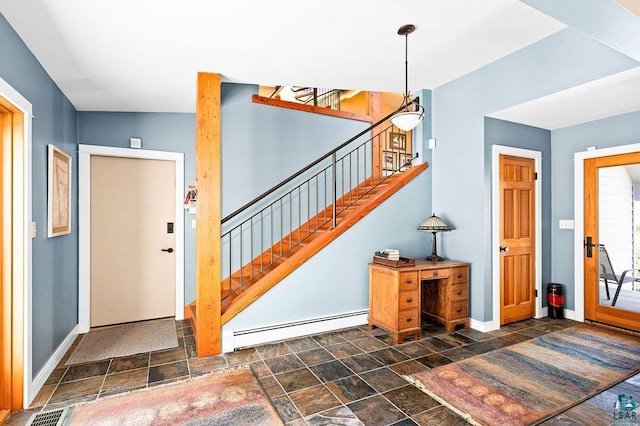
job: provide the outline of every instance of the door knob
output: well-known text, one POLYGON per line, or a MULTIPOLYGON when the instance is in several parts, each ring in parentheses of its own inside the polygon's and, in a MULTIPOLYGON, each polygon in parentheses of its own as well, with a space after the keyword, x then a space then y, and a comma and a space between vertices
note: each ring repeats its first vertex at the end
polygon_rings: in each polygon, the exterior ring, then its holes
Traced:
POLYGON ((508 252, 509 250, 510 249, 506 246, 500 246, 500 251, 503 252, 508 252))
POLYGON ((173 248, 170 248, 166 249, 161 249, 161 251, 171 253, 174 251, 173 248))

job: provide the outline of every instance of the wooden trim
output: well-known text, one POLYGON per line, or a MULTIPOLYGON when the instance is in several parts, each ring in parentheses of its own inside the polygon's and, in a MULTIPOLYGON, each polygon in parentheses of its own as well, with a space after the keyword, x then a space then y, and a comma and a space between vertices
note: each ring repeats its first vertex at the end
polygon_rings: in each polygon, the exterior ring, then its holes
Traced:
POLYGON ((375 122, 374 121, 373 117, 369 115, 343 111, 332 110, 332 109, 298 103, 276 99, 269 98, 257 95, 253 95, 252 98, 253 103, 290 109, 299 111, 319 114, 342 118, 349 119, 371 123, 375 122))
POLYGON ((196 214, 197 221, 196 236, 196 316, 197 326, 195 332, 198 356, 202 357, 221 353, 221 299, 221 267, 220 263, 221 237, 221 124, 221 78, 220 74, 206 73, 198 73, 196 116, 196 181, 198 196, 196 214))
POLYGON ((301 265, 351 227, 405 185, 429 167, 426 162, 416 166, 413 166, 401 174, 391 183, 356 209, 344 220, 339 222, 336 228, 321 234, 307 244, 304 250, 298 252, 248 289, 236 303, 231 304, 222 316, 222 324, 225 324, 301 265))

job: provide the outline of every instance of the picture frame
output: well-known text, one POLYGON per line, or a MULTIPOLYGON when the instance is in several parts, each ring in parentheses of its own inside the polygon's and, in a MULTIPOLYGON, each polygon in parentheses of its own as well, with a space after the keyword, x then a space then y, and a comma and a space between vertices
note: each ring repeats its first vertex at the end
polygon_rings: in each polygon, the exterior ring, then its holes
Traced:
POLYGON ((384 175, 387 176, 395 172, 398 168, 398 153, 393 151, 383 151, 382 162, 383 167, 384 175))
POLYGON ((407 164, 408 163, 410 164, 413 158, 412 154, 410 153, 400 153, 399 155, 399 159, 400 171, 406 171, 408 167, 407 164))
POLYGON ((48 144, 48 151, 48 230, 47 234, 48 238, 71 234, 71 186, 72 160, 70 156, 52 144, 48 144))
POLYGON ((405 150, 406 148, 406 135, 404 134, 391 132, 390 135, 390 149, 405 150))

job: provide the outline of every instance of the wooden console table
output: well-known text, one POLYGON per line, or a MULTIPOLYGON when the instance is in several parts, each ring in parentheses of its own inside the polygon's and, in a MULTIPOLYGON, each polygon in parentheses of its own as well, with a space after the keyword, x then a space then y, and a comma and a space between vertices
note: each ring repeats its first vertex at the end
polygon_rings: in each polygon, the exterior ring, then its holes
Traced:
POLYGON ((405 337, 413 335, 416 340, 421 338, 421 314, 444 325, 447 332, 452 332, 457 328, 468 328, 468 289, 469 264, 455 261, 436 261, 416 260, 415 266, 397 268, 376 263, 369 263, 369 310, 368 323, 370 328, 377 326, 392 334, 395 343, 401 343, 405 337))

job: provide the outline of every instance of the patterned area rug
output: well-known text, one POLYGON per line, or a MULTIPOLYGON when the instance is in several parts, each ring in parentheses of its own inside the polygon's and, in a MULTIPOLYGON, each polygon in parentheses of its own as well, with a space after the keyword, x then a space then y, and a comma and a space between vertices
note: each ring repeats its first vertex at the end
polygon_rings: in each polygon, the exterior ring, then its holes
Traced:
POLYGON ((168 425, 282 425, 283 423, 264 391, 250 369, 242 369, 221 371, 179 382, 163 385, 104 398, 93 402, 76 405, 64 425, 89 425, 96 426, 119 425, 125 426, 168 425))
POLYGON ((640 338, 588 325, 579 325, 502 349, 405 377, 422 390, 456 412, 471 423, 478 425, 529 425, 545 420, 628 378, 640 370, 640 338))
POLYGON ((64 365, 71 365, 97 361, 111 358, 127 356, 140 353, 155 351, 178 347, 175 319, 162 319, 158 320, 137 322, 116 326, 111 326, 93 329, 84 335, 74 351, 64 365))

